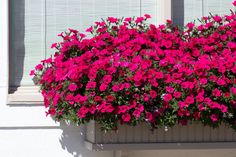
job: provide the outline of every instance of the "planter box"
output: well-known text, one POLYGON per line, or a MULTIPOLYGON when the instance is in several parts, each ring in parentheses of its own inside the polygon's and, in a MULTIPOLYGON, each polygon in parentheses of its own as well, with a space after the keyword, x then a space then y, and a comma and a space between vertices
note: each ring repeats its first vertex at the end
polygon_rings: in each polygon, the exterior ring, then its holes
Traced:
POLYGON ((165 128, 161 128, 150 131, 146 124, 142 124, 134 127, 126 125, 119 126, 118 131, 105 133, 105 132, 100 130, 100 126, 96 122, 92 121, 86 126, 86 134, 85 145, 88 149, 93 150, 115 150, 138 149, 193 149, 216 148, 236 148, 236 133, 232 129, 222 125, 220 128, 214 129, 210 127, 201 125, 196 123, 185 126, 177 125, 171 128, 168 128, 168 131, 165 131, 165 128))

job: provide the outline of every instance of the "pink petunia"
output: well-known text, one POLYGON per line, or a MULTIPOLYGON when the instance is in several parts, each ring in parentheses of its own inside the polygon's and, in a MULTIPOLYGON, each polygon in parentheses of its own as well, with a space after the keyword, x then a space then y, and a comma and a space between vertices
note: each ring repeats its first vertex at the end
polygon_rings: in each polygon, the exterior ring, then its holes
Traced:
POLYGON ((133 113, 133 115, 135 118, 139 118, 141 114, 141 111, 136 109, 133 113))
POLYGON ((164 100, 164 101, 168 102, 168 101, 172 100, 172 95, 170 94, 165 94, 163 98, 164 100))
POLYGON ((130 114, 126 113, 122 115, 122 120, 125 122, 129 122, 131 118, 130 114))
POLYGON ((35 68, 37 70, 42 70, 43 69, 43 65, 42 64, 38 64, 35 68))
POLYGON ((144 18, 148 18, 146 19, 151 18, 151 15, 147 14, 143 15, 146 17, 144 18))
POLYGON ((235 96, 236 94, 236 87, 231 87, 230 90, 235 96))
POLYGON ((51 46, 51 48, 56 48, 57 47, 57 43, 53 43, 51 46))
POLYGON ((112 76, 110 75, 105 75, 103 79, 103 80, 105 84, 109 84, 112 80, 112 76))
POLYGON ((151 98, 155 99, 157 96, 157 92, 153 90, 151 90, 150 93, 151 98))
POLYGON ((29 75, 31 76, 35 75, 35 71, 33 70, 31 70, 29 75))
POLYGON ((194 97, 192 96, 187 96, 185 100, 185 103, 189 104, 193 104, 194 102, 194 97))
POLYGON ((107 88, 107 84, 104 84, 104 83, 100 85, 99 90, 102 92, 106 90, 107 88))
POLYGON ((150 112, 146 112, 146 118, 148 121, 152 121, 153 119, 153 117, 151 113, 150 112))
POLYGON ((78 89, 76 88, 79 87, 75 84, 71 84, 68 86, 68 90, 72 92, 73 92, 78 89))
POLYGON ((212 92, 212 95, 216 97, 220 97, 221 95, 221 91, 219 89, 215 88, 212 92))
POLYGON ((235 2, 231 3, 235 6, 236 6, 236 0, 233 1, 235 2))
POLYGON ((217 116, 219 115, 213 114, 210 116, 210 118, 212 121, 213 122, 217 122, 219 117, 217 116))
POLYGON ((173 95, 175 98, 180 98, 182 96, 182 92, 174 92, 173 95))
POLYGON ((96 82, 88 82, 86 86, 86 89, 92 89, 96 87, 96 82))

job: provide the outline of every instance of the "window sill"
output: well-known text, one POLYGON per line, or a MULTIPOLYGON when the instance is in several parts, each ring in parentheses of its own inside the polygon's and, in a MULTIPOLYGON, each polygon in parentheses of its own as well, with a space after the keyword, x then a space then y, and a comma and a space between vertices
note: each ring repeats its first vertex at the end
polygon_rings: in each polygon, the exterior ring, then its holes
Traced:
POLYGON ((41 94, 39 92, 38 88, 35 86, 21 86, 23 87, 14 88, 10 88, 10 90, 8 96, 8 105, 34 105, 32 104, 38 105, 42 105, 43 103, 43 98, 41 94))

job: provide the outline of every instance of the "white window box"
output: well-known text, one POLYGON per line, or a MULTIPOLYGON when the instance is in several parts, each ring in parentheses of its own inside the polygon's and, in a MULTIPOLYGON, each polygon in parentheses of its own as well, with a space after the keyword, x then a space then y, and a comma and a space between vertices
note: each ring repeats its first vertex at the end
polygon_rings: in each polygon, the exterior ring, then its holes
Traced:
POLYGON ((168 128, 168 131, 165 131, 165 128, 161 128, 151 131, 146 124, 139 125, 134 127, 126 125, 119 126, 118 131, 114 132, 105 132, 100 130, 100 126, 96 122, 92 121, 87 125, 86 132, 85 146, 90 150, 110 150, 145 149, 206 149, 215 148, 219 149, 236 148, 236 132, 230 128, 222 125, 220 128, 214 129, 210 127, 201 125, 196 123, 185 126, 177 125, 172 128, 168 128))

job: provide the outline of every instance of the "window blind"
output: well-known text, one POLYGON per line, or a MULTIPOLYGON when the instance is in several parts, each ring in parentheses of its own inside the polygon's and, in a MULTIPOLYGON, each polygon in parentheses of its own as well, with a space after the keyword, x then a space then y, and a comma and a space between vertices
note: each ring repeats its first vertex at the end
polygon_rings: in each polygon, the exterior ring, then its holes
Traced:
POLYGON ((233 9, 232 0, 216 0, 218 1, 212 0, 172 0, 172 19, 175 24, 178 25, 182 26, 185 25, 185 24, 203 16, 208 16, 210 11, 213 15, 216 14, 221 15, 225 14, 230 13, 230 9, 233 9))

